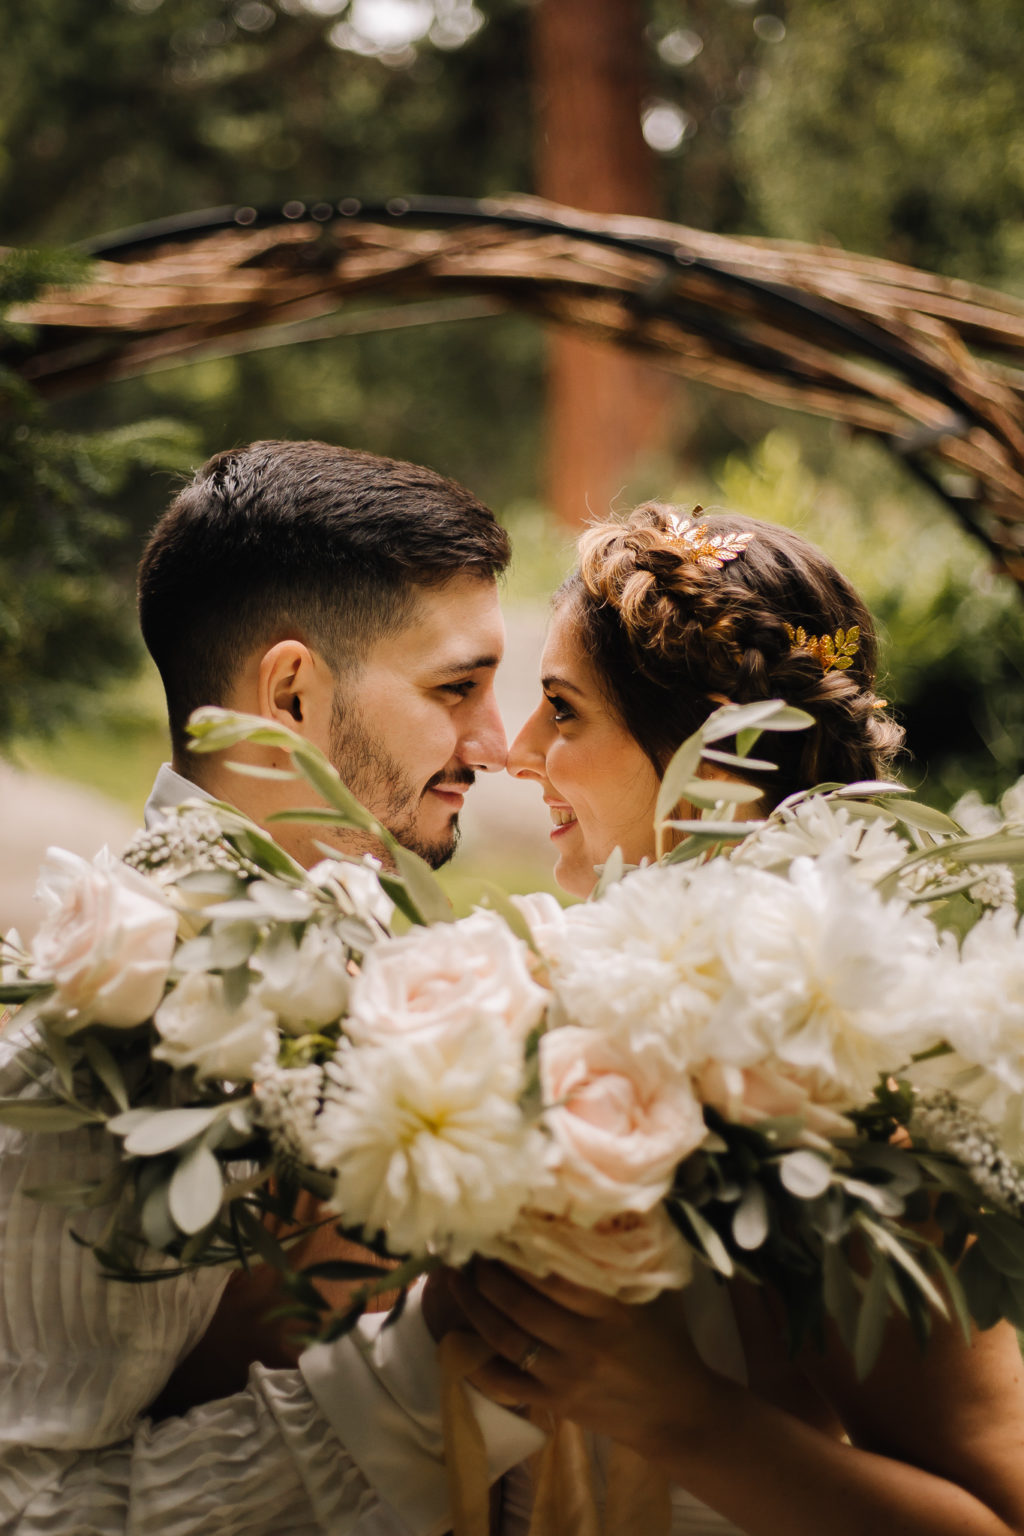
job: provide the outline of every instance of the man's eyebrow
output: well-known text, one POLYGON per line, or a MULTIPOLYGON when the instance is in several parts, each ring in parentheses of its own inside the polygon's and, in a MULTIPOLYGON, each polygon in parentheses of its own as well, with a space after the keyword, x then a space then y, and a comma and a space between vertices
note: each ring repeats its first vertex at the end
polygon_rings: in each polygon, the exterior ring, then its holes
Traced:
POLYGON ((493 653, 478 656, 464 661, 454 661, 432 669, 433 675, 439 678, 446 678, 460 676, 478 670, 489 669, 494 670, 500 663, 501 657, 493 653))
POLYGON ((545 691, 554 690, 562 690, 570 692, 582 697, 585 692, 581 688, 564 678, 549 673, 541 679, 542 687, 545 691))

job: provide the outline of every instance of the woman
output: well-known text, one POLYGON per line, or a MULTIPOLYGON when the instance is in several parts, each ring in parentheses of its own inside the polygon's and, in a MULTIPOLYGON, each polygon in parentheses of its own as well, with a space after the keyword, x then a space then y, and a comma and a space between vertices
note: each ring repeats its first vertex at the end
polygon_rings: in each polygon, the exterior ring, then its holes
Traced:
MULTIPOLYGON (((750 1536, 857 1536, 871 1530, 927 1536, 1000 1536, 1024 1531, 1024 1391, 1019 1350, 1008 1324, 975 1336, 969 1349, 955 1330, 937 1322, 924 1356, 901 1321, 891 1323, 877 1367, 861 1384, 842 1345, 787 1360, 780 1318, 769 1295, 746 1284, 707 1284, 631 1308, 557 1279, 540 1281, 493 1263, 477 1263, 472 1279, 452 1274, 448 1286, 470 1323, 496 1352, 475 1382, 494 1396, 567 1419, 639 1453, 672 1480, 673 1532, 743 1532, 750 1536)), ((674 750, 718 704, 779 697, 810 712, 816 722, 807 732, 770 736, 777 772, 762 775, 764 807, 816 782, 881 777, 902 736, 874 692, 875 644, 869 617, 857 595, 819 552, 788 530, 727 514, 692 523, 663 505, 647 504, 621 523, 591 527, 580 540, 580 567, 558 593, 542 666, 543 700, 512 746, 508 769, 539 787, 552 814, 557 880, 571 894, 585 896, 614 846, 633 864, 654 854, 652 815, 661 775, 674 750)), ((526 1529, 528 1488, 520 1475, 508 1491, 506 1531, 526 1529)))

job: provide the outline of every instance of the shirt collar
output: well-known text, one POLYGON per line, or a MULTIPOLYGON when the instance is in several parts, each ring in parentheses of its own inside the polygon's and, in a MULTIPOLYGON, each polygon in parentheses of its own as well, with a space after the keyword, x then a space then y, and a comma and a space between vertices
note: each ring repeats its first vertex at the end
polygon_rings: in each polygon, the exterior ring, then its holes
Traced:
POLYGON ((163 763, 159 769, 151 792, 145 804, 144 819, 146 827, 151 827, 165 811, 175 808, 186 800, 198 800, 212 801, 214 797, 178 772, 168 763, 163 763))

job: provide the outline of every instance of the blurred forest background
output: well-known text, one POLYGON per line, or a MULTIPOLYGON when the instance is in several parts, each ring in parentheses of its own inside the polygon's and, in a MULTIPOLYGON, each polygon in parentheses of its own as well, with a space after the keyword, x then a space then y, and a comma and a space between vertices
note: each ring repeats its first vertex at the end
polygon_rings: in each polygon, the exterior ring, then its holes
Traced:
MULTIPOLYGON (((68 248, 124 226, 222 203, 270 204, 315 196, 534 192, 601 211, 652 214, 714 231, 836 243, 1024 295, 1024 32, 1020 0, 509 0, 35 0, 5 0, 0 25, 0 243, 0 330, 25 340, 3 311, 83 266, 68 248)), ((886 692, 909 731, 907 776, 927 799, 946 804, 971 782, 991 797, 1020 774, 1024 752, 1024 631, 1018 594, 941 507, 881 449, 811 418, 659 377, 625 359, 612 414, 633 412, 634 454, 594 465, 594 484, 580 483, 579 390, 594 369, 586 344, 550 338, 524 317, 496 316, 410 327, 379 305, 333 339, 210 359, 97 389, 45 410, 7 373, 0 381, 0 748, 21 765, 75 778, 121 800, 135 818, 164 747, 160 696, 135 639, 131 576, 145 533, 186 469, 221 447, 259 437, 320 437, 434 465, 470 485, 507 521, 518 551, 508 593, 513 608, 536 616, 571 558, 572 520, 653 494, 687 503, 721 503, 796 526, 824 547, 862 590, 882 626, 886 692)))

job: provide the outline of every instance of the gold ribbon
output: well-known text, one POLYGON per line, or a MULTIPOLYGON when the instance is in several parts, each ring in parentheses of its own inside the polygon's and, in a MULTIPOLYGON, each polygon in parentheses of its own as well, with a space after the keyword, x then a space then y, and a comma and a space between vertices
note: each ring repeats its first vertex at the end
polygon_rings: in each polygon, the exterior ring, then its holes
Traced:
MULTIPOLYGON (((549 1435, 544 1448, 533 1459, 534 1500, 529 1536, 669 1536, 672 1519, 668 1479, 632 1450, 612 1442, 609 1450, 604 1521, 600 1523, 592 1486, 591 1463, 583 1431, 576 1424, 541 1414, 532 1417, 549 1435)), ((489 1474, 483 1436, 469 1402, 464 1382, 492 1353, 478 1336, 453 1330, 439 1343, 443 1440, 452 1518, 452 1536, 489 1536, 490 1518, 489 1474)))

